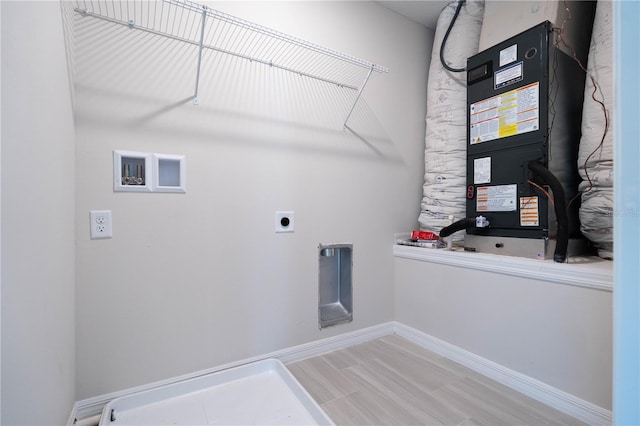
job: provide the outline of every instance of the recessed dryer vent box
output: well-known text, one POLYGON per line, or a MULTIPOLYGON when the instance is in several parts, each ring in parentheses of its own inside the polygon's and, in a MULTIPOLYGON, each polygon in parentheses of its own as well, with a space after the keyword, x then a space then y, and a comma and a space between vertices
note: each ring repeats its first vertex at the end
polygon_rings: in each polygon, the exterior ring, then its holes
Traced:
POLYGON ((319 249, 319 329, 352 321, 353 317, 352 274, 352 244, 336 244, 326 245, 320 244, 319 249))

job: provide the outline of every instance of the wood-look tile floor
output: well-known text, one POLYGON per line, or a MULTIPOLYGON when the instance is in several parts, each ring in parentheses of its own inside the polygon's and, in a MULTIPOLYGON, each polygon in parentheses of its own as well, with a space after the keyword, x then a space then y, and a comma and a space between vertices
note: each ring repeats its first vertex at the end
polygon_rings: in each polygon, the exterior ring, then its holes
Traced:
POLYGON ((423 348, 395 335, 390 335, 375 340, 286 365, 289 369, 337 425, 552 425, 572 425, 583 424, 578 420, 423 348))

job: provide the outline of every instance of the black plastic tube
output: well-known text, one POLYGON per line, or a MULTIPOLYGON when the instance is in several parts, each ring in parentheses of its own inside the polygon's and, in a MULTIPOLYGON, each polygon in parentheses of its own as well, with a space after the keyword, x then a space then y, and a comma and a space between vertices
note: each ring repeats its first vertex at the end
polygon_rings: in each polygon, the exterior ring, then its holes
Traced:
POLYGON ((476 227, 476 218, 466 218, 457 221, 446 227, 441 230, 439 236, 442 238, 446 237, 458 231, 470 228, 476 227))
POLYGON ((466 69, 466 67, 462 68, 453 68, 447 64, 444 58, 444 53, 445 45, 451 31, 456 20, 458 16, 462 6, 465 2, 465 0, 459 0, 458 4, 448 28, 444 36, 440 49, 440 59, 442 66, 446 69, 451 72, 464 72, 466 69))
POLYGON ((566 261, 569 236, 569 218, 566 203, 566 199, 564 189, 557 177, 538 161, 530 161, 527 166, 534 174, 542 178, 545 182, 551 188, 553 195, 555 207, 554 206, 557 222, 557 226, 556 247, 554 253, 554 262, 563 263, 566 261))

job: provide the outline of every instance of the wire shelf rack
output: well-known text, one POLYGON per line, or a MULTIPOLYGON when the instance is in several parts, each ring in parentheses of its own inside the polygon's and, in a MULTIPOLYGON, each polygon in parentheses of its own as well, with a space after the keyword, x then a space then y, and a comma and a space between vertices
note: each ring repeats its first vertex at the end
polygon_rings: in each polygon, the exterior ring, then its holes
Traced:
POLYGON ((203 50, 211 50, 223 53, 356 91, 356 97, 343 123, 343 128, 348 129, 347 123, 372 73, 387 73, 388 68, 289 35, 188 0, 129 1, 103 0, 76 0, 74 10, 84 17, 92 17, 128 27, 132 30, 139 30, 193 45, 198 47, 198 58, 193 102, 197 105, 203 50))

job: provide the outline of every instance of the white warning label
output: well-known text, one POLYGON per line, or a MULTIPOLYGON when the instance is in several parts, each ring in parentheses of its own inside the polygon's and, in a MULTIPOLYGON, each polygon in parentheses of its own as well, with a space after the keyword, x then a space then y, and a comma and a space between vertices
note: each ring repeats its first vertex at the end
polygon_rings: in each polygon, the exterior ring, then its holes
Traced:
POLYGON ((528 196, 526 197, 520 197, 520 226, 539 226, 539 217, 538 196, 528 196))
POLYGON ((516 211, 517 189, 517 184, 512 185, 503 185, 479 187, 477 189, 476 206, 476 211, 481 212, 516 211))
POLYGON ((474 159, 474 184, 491 183, 491 157, 485 157, 481 158, 474 159))
POLYGON ((494 85, 495 89, 497 89, 508 85, 513 84, 523 79, 523 62, 518 63, 499 71, 494 74, 494 85))
POLYGON ((470 143, 474 144, 538 130, 539 126, 539 81, 475 103, 471 104, 469 121, 470 127, 470 143))
POLYGON ((516 61, 517 57, 517 43, 511 46, 500 51, 499 58, 499 66, 502 67, 508 64, 516 61))

